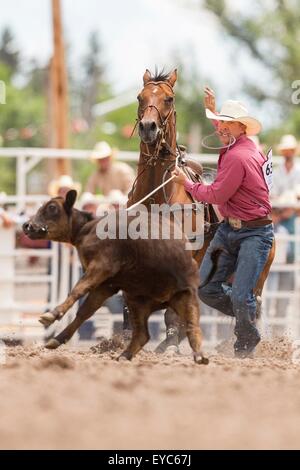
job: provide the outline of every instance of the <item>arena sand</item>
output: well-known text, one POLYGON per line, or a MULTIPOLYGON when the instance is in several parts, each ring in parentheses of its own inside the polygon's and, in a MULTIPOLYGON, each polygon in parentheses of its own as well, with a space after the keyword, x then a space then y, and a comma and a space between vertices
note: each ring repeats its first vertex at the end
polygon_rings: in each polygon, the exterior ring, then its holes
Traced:
POLYGON ((21 347, 7 348, 7 364, 0 366, 0 449, 236 449, 300 449, 300 365, 293 363, 290 341, 279 337, 271 342, 264 341, 258 349, 254 359, 238 360, 232 358, 232 342, 223 343, 210 358, 210 364, 206 366, 194 365, 191 356, 166 357, 149 352, 141 352, 131 363, 115 361, 123 342, 117 338, 88 350, 73 350, 65 346, 56 351, 48 351, 40 347, 21 347))

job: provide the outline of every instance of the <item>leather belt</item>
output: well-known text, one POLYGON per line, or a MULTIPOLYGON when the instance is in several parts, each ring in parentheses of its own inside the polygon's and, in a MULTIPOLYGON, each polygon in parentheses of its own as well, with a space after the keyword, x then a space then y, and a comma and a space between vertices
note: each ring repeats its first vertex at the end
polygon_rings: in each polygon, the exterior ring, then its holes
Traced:
POLYGON ((230 217, 224 219, 232 228, 236 230, 240 229, 244 227, 249 228, 254 228, 268 225, 272 223, 272 219, 269 213, 267 216, 247 221, 243 221, 239 219, 230 217))

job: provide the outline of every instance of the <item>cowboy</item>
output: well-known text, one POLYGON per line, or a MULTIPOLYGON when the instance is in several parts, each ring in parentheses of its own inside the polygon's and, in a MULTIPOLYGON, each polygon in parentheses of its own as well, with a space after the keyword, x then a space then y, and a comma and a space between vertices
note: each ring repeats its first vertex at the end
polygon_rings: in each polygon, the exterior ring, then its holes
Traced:
POLYGON ((99 191, 102 194, 106 196, 112 190, 120 190, 123 194, 127 195, 132 186, 134 179, 134 171, 130 166, 123 162, 115 162, 113 159, 113 151, 107 142, 102 141, 97 143, 90 157, 97 165, 97 170, 90 177, 86 186, 85 191, 95 194, 99 191))
POLYGON ((256 145, 248 136, 260 133, 261 125, 258 120, 250 116, 245 106, 237 101, 229 100, 225 102, 218 115, 215 109, 215 95, 211 89, 205 88, 205 98, 206 116, 214 121, 217 128, 217 133, 222 144, 219 159, 216 180, 211 184, 192 183, 179 167, 174 169, 173 174, 177 183, 184 185, 185 189, 198 201, 217 205, 224 219, 220 224, 203 259, 200 269, 200 281, 199 296, 204 303, 226 314, 236 318, 235 330, 236 340, 234 346, 235 356, 242 358, 250 356, 261 339, 256 324, 257 301, 253 291, 268 258, 274 237, 268 186, 269 181, 265 172, 266 159, 259 151, 256 145), (214 270, 212 258, 213 252, 218 252, 219 256, 214 270), (234 273, 232 285, 226 283, 234 273))

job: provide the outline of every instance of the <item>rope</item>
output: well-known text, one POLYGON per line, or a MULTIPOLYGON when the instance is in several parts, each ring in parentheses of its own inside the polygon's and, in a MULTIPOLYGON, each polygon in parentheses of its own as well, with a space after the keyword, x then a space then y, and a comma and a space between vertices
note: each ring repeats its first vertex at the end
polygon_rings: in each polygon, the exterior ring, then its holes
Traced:
MULTIPOLYGON (((168 179, 145 196, 140 200, 129 207, 125 210, 128 211, 136 207, 143 202, 153 195, 155 193, 166 185, 175 178, 175 175, 174 175, 168 179)), ((179 154, 176 158, 176 161, 175 166, 177 166, 179 157, 179 154)))
POLYGON ((221 150, 225 148, 230 149, 228 148, 235 144, 236 140, 236 139, 233 135, 229 134, 227 134, 231 140, 229 144, 225 145, 226 144, 221 144, 217 146, 213 146, 206 144, 206 140, 212 137, 216 136, 220 136, 221 133, 219 131, 215 131, 202 139, 202 146, 208 149, 213 150, 221 150))

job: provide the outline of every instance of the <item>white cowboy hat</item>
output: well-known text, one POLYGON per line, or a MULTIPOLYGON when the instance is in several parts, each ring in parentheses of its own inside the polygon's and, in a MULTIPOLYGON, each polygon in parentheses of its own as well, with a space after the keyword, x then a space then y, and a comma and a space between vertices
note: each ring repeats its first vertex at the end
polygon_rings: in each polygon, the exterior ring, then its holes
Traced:
POLYGON ((84 192, 81 196, 79 202, 79 206, 82 210, 86 204, 94 204, 98 205, 99 203, 99 198, 95 195, 90 192, 84 192))
POLYGON ((261 123, 256 119, 250 116, 248 110, 243 104, 238 101, 231 100, 227 100, 223 105, 221 109, 220 114, 216 114, 206 108, 206 114, 207 118, 214 120, 230 121, 239 122, 243 123, 246 127, 246 135, 256 135, 261 131, 262 127, 261 123))
POLYGON ((279 150, 296 149, 298 148, 298 143, 296 139, 293 135, 288 134, 282 136, 279 144, 278 147, 279 150))
POLYGON ((114 204, 125 205, 127 201, 127 196, 123 194, 120 190, 116 189, 112 190, 111 190, 106 197, 107 202, 111 204, 114 204))
POLYGON ((81 184, 78 182, 74 182, 71 176, 67 175, 61 175, 58 179, 50 181, 49 185, 48 186, 48 194, 52 197, 56 197, 60 188, 66 188, 73 189, 77 191, 77 193, 80 193, 81 189, 81 184))
POLYGON ((101 141, 96 144, 90 156, 90 157, 92 160, 103 159, 109 157, 113 155, 113 151, 109 144, 107 142, 103 141, 101 141))

